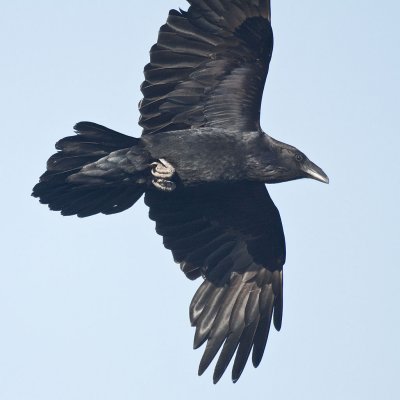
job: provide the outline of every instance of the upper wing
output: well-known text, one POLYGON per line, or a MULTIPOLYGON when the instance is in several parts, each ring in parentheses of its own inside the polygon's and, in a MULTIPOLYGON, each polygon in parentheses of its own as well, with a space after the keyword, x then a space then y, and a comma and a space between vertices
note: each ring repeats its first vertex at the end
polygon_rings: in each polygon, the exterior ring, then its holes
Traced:
POLYGON ((172 250, 175 261, 180 263, 182 269, 189 278, 194 279, 202 275, 205 279, 195 295, 190 306, 190 316, 192 325, 196 327, 194 347, 198 348, 207 340, 207 345, 199 367, 199 375, 207 368, 221 347, 223 348, 214 371, 214 382, 218 382, 236 351, 232 375, 234 381, 238 380, 253 348, 252 360, 255 367, 259 366, 266 344, 273 313, 275 328, 280 330, 282 317, 282 268, 285 261, 285 241, 280 216, 264 185, 256 182, 231 185, 210 185, 188 189, 179 188, 174 192, 166 194, 156 191, 146 192, 145 202, 150 208, 150 218, 156 221, 156 231, 164 237, 164 246, 172 250))
POLYGON ((144 97, 139 106, 141 115, 139 124, 143 127, 143 134, 148 134, 206 126, 228 126, 243 130, 257 130, 259 126, 260 110, 263 91, 273 47, 273 36, 270 20, 270 0, 188 0, 191 5, 187 12, 174 10, 170 11, 166 24, 161 27, 157 43, 150 50, 150 62, 144 69, 145 80, 141 88, 144 97))

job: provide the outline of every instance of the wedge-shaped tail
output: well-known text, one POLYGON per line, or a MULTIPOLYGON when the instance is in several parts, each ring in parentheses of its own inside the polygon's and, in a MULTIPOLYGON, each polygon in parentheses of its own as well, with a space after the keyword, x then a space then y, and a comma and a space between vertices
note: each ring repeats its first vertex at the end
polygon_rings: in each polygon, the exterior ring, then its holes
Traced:
POLYGON ((41 203, 48 204, 51 210, 61 211, 62 215, 76 215, 84 217, 100 213, 111 214, 123 211, 132 206, 142 195, 146 189, 147 175, 149 171, 149 156, 140 143, 140 139, 127 136, 97 124, 86 122, 80 122, 74 127, 76 135, 61 139, 56 145, 58 152, 51 156, 47 163, 47 170, 40 178, 39 182, 33 189, 33 196, 39 198, 41 203))

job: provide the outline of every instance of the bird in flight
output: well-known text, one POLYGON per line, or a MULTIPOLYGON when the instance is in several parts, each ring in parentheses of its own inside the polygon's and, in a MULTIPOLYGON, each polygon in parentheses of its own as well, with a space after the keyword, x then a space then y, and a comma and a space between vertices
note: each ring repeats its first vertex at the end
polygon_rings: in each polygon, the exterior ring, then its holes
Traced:
POLYGON ((160 28, 157 43, 150 49, 150 62, 144 67, 143 98, 139 104, 142 133, 140 138, 130 137, 94 123, 80 122, 74 127, 76 135, 63 138, 56 145, 57 152, 47 161, 47 169, 33 190, 33 195, 43 203, 67 216, 87 217, 98 213, 111 214, 127 210, 142 196, 164 244, 189 279, 201 278, 202 282, 190 305, 190 322, 195 328, 194 349, 206 344, 199 368, 200 376, 220 351, 213 374, 214 383, 218 382, 233 358, 232 379, 235 383, 241 375, 250 355, 255 368, 261 363, 272 321, 277 330, 281 330, 282 316, 283 266, 285 262, 285 240, 279 213, 269 195, 265 185, 309 177, 328 184, 328 176, 295 147, 278 141, 267 134, 260 128, 260 111, 262 96, 273 48, 270 0, 189 0, 190 6, 187 11, 170 10, 166 24, 160 28))

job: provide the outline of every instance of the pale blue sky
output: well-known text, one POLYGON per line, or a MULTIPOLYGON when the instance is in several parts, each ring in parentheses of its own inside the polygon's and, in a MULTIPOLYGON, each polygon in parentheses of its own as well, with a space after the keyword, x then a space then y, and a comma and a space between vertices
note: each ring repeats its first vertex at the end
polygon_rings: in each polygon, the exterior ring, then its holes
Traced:
POLYGON ((240 381, 233 386, 228 373, 216 387, 211 383, 211 371, 197 378, 197 368, 202 352, 192 350, 193 330, 189 325, 188 306, 198 283, 187 281, 157 236, 142 201, 123 214, 82 219, 60 217, 29 195, 58 139, 71 134, 73 124, 81 120, 92 120, 128 134, 140 135, 137 106, 143 67, 148 59, 148 52, 170 8, 186 7, 185 0, 130 0, 98 1, 2 0, 0 22, 1 197, 0 336, 0 399, 5 400, 46 400, 205 399, 246 398, 328 400, 400 399, 398 380, 400 365, 399 173, 400 117, 400 3, 396 1, 273 1, 275 47, 262 110, 262 128, 276 138, 297 146, 326 171, 332 180, 329 186, 306 180, 271 186, 270 192, 281 213, 286 234, 288 253, 285 275, 283 328, 279 335, 273 330, 264 359, 257 371, 248 365, 240 381))

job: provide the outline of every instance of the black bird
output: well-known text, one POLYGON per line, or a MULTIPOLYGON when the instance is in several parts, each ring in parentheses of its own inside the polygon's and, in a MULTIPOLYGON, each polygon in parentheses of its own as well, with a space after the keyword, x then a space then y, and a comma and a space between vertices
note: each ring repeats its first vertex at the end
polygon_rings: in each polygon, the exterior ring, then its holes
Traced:
POLYGON ((161 27, 157 42, 150 50, 150 62, 144 69, 145 80, 141 88, 144 97, 140 104, 142 138, 130 137, 93 123, 81 122, 74 127, 77 135, 64 138, 56 144, 58 152, 48 159, 47 170, 33 190, 33 196, 63 214, 85 217, 99 213, 112 214, 128 209, 144 194, 150 218, 156 222, 156 232, 163 236, 164 246, 172 251, 175 260, 189 279, 204 278, 190 305, 190 321, 196 329, 194 343, 195 349, 208 342, 198 370, 201 376, 221 348, 214 374, 214 384, 220 379, 235 354, 231 379, 238 381, 252 350, 252 362, 256 368, 262 359, 272 319, 276 329, 280 331, 282 319, 282 269, 285 262, 285 241, 280 216, 264 185, 309 177, 327 183, 328 177, 300 151, 267 135, 260 127, 260 109, 263 91, 273 47, 270 0, 189 0, 189 11, 170 11, 166 24, 161 27))

